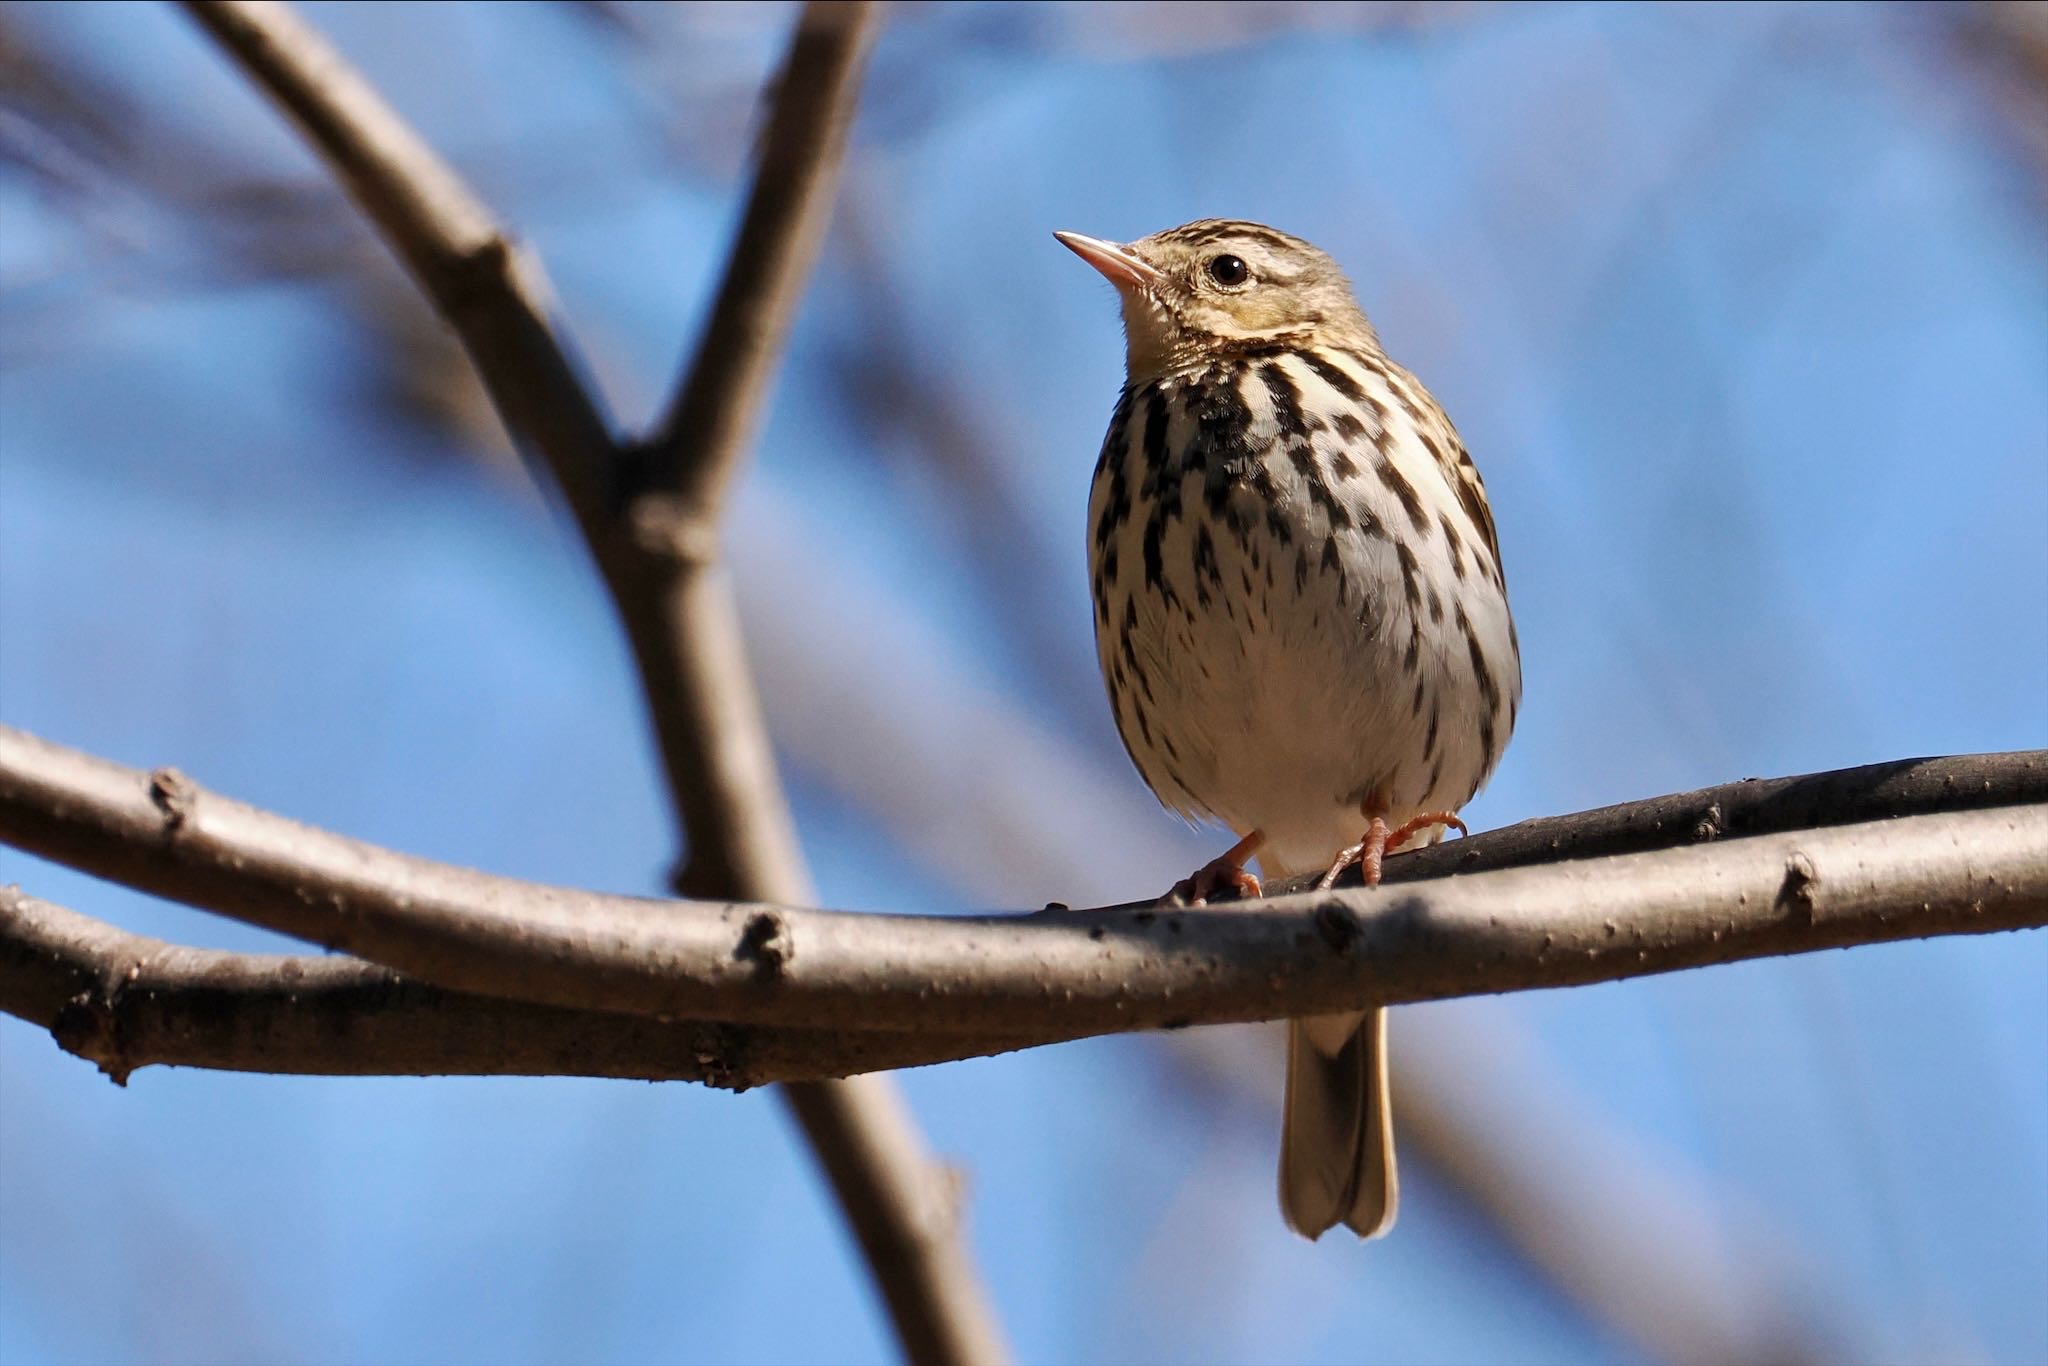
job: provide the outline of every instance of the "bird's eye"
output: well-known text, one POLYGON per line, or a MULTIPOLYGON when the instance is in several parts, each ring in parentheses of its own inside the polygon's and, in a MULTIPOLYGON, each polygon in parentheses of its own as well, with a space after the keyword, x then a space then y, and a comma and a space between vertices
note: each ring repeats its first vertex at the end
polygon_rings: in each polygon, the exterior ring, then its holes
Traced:
POLYGON ((1229 254, 1222 254, 1210 258, 1206 268, 1210 277, 1220 286, 1231 288, 1244 284, 1250 276, 1249 267, 1240 257, 1229 254))

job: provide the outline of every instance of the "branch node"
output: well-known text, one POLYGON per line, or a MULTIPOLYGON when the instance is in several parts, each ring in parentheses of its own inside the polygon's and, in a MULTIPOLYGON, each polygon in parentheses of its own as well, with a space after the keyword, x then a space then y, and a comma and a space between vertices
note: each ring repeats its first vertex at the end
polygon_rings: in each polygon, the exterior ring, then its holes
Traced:
POLYGON ((116 1086, 125 1087, 132 1068, 125 1060, 113 1001, 108 997, 82 992, 62 1004, 50 1026, 51 1035, 60 1048, 95 1064, 116 1086))
POLYGON ((198 799, 198 789, 192 781, 175 768, 163 767, 152 771, 149 782, 149 797, 161 814, 164 834, 175 837, 188 823, 198 799))
POLYGON ((950 1242, 958 1233, 970 1193, 970 1179, 966 1171, 956 1163, 945 1161, 934 1164, 934 1178, 926 1187, 926 1200, 920 1201, 914 1213, 920 1234, 938 1243, 950 1242))
POLYGON ((1700 819, 1695 825, 1692 832, 1693 841, 1701 843, 1709 842, 1718 838, 1724 833, 1725 816, 1719 803, 1712 803, 1700 819))
POLYGON ((794 956, 794 948, 784 916, 775 911, 766 909, 750 917, 735 952, 735 959, 756 962, 761 973, 773 976, 794 956))
POLYGON ((692 1048, 694 1060, 702 1070, 702 1083, 710 1087, 738 1093, 751 1089, 753 1082, 747 1078, 745 1065, 740 1056, 745 1050, 744 1035, 733 1027, 718 1023, 705 1023, 696 1031, 692 1048))
POLYGON ((643 553, 681 569, 701 569, 716 562, 720 547, 715 521, 696 512, 684 499, 671 493, 653 492, 638 495, 628 507, 627 520, 632 542, 643 553))
POLYGON ((519 252, 516 243, 500 229, 492 228, 473 239, 422 248, 433 268, 420 272, 424 288, 447 314, 465 313, 479 303, 492 303, 517 292, 519 252))
MULTIPOLYGON (((511 239, 501 231, 493 231, 462 251, 456 259, 467 275, 486 277, 490 288, 498 289, 513 275, 517 251, 511 239)), ((464 282, 473 285, 474 281, 464 282)))
POLYGON ((1363 933, 1357 918, 1348 907, 1336 902, 1327 902, 1317 908, 1313 915, 1313 922, 1318 933, 1326 944, 1336 953, 1349 954, 1363 933))
POLYGON ((1777 899, 1778 903, 1795 922, 1804 925, 1811 925, 1815 919, 1815 898, 1813 889, 1818 880, 1818 873, 1810 857, 1804 851, 1794 851, 1787 860, 1784 878, 1777 899))

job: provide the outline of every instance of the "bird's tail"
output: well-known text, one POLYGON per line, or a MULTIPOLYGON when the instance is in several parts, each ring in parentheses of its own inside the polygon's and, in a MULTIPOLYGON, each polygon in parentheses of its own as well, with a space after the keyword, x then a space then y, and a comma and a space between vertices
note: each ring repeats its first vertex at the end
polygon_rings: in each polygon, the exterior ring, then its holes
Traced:
POLYGON ((1386 1233, 1393 1224, 1399 1199, 1390 1111, 1386 1055, 1386 1009, 1291 1020, 1279 1171, 1279 1199, 1286 1222, 1295 1232, 1312 1240, 1341 1222, 1366 1240, 1386 1233))

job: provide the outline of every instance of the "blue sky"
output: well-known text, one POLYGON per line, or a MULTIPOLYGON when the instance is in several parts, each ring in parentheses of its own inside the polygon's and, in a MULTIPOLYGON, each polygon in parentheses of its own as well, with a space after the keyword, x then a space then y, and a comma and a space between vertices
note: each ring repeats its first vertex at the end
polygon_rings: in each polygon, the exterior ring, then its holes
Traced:
MULTIPOLYGON (((768 708, 824 903, 911 911, 1126 898, 1162 888, 1219 845, 1162 814, 1126 766, 1093 670, 1082 545, 1087 478, 1121 373, 1110 293, 1048 236, 1059 227, 1122 239, 1212 213, 1260 218, 1319 242, 1345 263, 1385 340, 1449 407, 1489 482, 1525 654, 1523 719, 1474 827, 1727 780, 1919 755, 2048 745, 2048 254, 2041 166, 2005 122, 1983 59, 1938 11, 1866 6, 1565 7, 1427 10, 1408 25, 1325 11, 906 8, 881 38, 835 224, 733 514, 729 549, 768 708)), ((521 876, 653 892, 676 850, 627 652, 568 524, 511 461, 393 272, 278 121, 168 8, 18 4, 3 22, 102 98, 97 136, 20 92, 0 113, 0 720, 401 849, 521 876)), ((1270 1038, 1241 1030, 1098 1041, 905 1075, 933 1144, 969 1173, 973 1244, 1026 1361, 1626 1361, 1682 1338, 1626 1309, 1664 1276, 1688 1281, 1737 1342, 1792 1334, 1838 1359, 2027 1362, 2048 1356, 2048 944, 2040 933, 1862 949, 1586 989, 1403 1009, 1394 1021, 1406 1191, 1397 1233, 1368 1247, 1292 1240, 1272 1207, 1278 1076, 1270 1038), (1574 1282, 1575 1257, 1635 1274, 1574 1282)), ((0 1361, 839 1361, 887 1360, 891 1339, 816 1176, 771 1095, 561 1079, 335 1080, 145 1070, 121 1090, 12 1019, 0 1023, 0 1361)), ((781 7, 625 8, 617 25, 559 6, 308 9, 535 248, 556 282, 565 323, 622 422, 654 414, 692 340, 736 214, 752 101, 792 17, 781 7)), ((0 880, 148 934, 238 948, 269 938, 0 850, 0 880)))

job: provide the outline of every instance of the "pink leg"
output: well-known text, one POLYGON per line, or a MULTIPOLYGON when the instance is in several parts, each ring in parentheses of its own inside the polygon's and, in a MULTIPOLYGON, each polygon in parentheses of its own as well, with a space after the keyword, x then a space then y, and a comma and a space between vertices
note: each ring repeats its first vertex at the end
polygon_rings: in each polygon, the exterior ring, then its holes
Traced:
POLYGON ((1205 905, 1226 887, 1233 889, 1233 899, 1261 897, 1263 893, 1259 879, 1245 867, 1266 839, 1262 831, 1254 830, 1217 858, 1174 886, 1162 900, 1194 906, 1205 905))
POLYGON ((1464 822, 1453 813, 1445 811, 1432 812, 1417 816, 1396 829, 1390 831, 1381 813, 1367 807, 1368 826, 1365 836, 1360 842, 1341 851, 1318 883, 1318 890, 1330 887, 1342 871, 1353 863, 1361 864, 1364 886, 1378 886, 1382 877, 1384 856, 1399 849, 1403 843, 1420 831, 1438 825, 1456 828, 1461 836, 1470 832, 1464 822))

